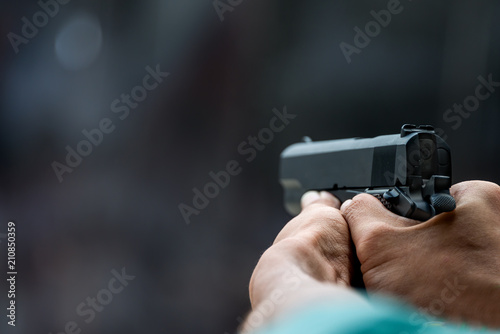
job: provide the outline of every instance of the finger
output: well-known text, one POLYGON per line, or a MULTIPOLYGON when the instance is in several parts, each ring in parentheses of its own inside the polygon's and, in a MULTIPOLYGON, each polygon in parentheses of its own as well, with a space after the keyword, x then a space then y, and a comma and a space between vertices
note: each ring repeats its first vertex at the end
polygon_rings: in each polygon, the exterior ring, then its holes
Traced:
POLYGON ((305 193, 302 197, 301 202, 302 210, 309 206, 313 204, 321 204, 338 209, 340 208, 341 202, 333 195, 326 191, 316 192, 318 191, 310 191, 305 193))
POLYGON ((356 196, 351 200, 347 201, 342 205, 341 210, 349 226, 353 240, 355 244, 361 239, 365 238, 374 232, 380 230, 385 230, 396 227, 406 227, 415 225, 415 221, 395 214, 388 210, 378 199, 371 195, 367 194, 361 194, 356 196))
POLYGON ((275 240, 275 243, 285 238, 295 235, 301 231, 310 230, 316 230, 320 228, 330 228, 335 229, 340 224, 345 226, 345 230, 348 232, 347 224, 345 221, 343 216, 338 209, 340 206, 340 201, 332 195, 325 192, 309 191, 302 196, 301 202, 303 209, 301 213, 289 222, 284 227, 275 240))
POLYGON ((308 191, 302 196, 301 201, 301 205, 302 209, 303 209, 311 204, 316 201, 320 199, 320 195, 319 192, 315 191, 308 191))

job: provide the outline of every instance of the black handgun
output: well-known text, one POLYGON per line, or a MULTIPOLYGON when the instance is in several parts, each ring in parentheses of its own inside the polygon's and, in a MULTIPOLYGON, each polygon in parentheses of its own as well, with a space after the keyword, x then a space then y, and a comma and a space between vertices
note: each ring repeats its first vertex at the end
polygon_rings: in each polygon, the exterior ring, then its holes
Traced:
POLYGON ((451 174, 452 170, 450 149, 446 142, 436 134, 433 127, 428 125, 420 126, 407 124, 402 127, 400 134, 380 136, 368 139, 358 138, 313 142, 306 137, 305 142, 291 145, 281 153, 280 181, 284 189, 285 207, 290 214, 295 215, 301 211, 300 200, 303 194, 310 190, 329 191, 343 202, 360 193, 369 193, 378 198, 386 208, 399 215, 421 221, 427 220, 440 213, 453 211, 456 206, 455 201, 449 191, 452 183, 451 174))

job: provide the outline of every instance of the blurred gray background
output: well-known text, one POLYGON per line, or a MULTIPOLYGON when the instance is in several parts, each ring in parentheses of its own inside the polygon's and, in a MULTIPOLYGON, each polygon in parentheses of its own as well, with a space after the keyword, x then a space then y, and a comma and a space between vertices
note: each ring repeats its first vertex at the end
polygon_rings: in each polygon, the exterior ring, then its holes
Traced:
MULTIPOLYGON (((346 1, 244 0, 220 18, 211 0, 103 1, 73 0, 52 8, 53 17, 35 14, 44 9, 35 1, 0 2, 0 97, 0 233, 6 233, 8 220, 17 222, 17 327, 8 327, 2 311, 1 333, 60 333, 73 320, 84 333, 234 333, 249 308, 247 288, 251 272, 259 257, 290 217, 284 212, 278 177, 279 152, 306 135, 318 140, 398 133, 403 123, 430 124, 440 128, 452 148, 455 182, 474 178, 499 182, 500 144, 500 87, 462 122, 446 120, 447 110, 475 93, 479 75, 500 82, 500 2, 491 0, 467 1, 401 1, 402 10, 348 63, 339 46, 342 42, 354 44, 355 27, 362 29, 375 18, 369 12, 387 9, 388 1, 346 1), (187 225, 178 209, 180 203, 192 204, 193 188, 202 189, 211 179, 208 172, 224 170, 229 160, 241 162, 242 171, 187 225), (74 149, 83 138, 82 130, 96 129, 103 118, 111 119, 116 128, 70 173, 65 173, 60 183, 53 169, 52 162, 65 162, 67 144, 74 149), (273 108, 284 109, 297 116, 249 163, 238 151, 239 144, 269 125, 273 108), (107 287, 113 271, 123 268, 135 278, 89 323, 75 311, 78 305, 107 287), (113 101, 142 83, 146 66, 171 73, 123 120, 110 108, 113 101), (22 36, 23 16, 32 23, 34 14, 40 25, 35 36, 13 48, 9 32, 22 36)), ((1 271, 6 272, 6 239, 0 239, 1 271)), ((7 285, 1 279, 0 309, 5 310, 7 285)))

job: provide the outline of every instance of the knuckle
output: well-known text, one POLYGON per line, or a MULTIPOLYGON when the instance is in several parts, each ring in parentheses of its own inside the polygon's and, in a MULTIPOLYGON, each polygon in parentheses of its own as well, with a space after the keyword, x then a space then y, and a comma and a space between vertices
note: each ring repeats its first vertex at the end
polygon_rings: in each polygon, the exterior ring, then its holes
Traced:
POLYGON ((338 209, 324 205, 320 204, 313 204, 304 210, 304 217, 310 221, 312 220, 317 221, 326 222, 339 221, 343 221, 343 217, 341 213, 338 209))
POLYGON ((499 205, 497 204, 500 203, 500 187, 496 184, 489 182, 482 182, 482 183, 481 187, 483 192, 486 199, 493 204, 499 205))
POLYGON ((366 194, 360 194, 355 196, 350 204, 346 209, 345 212, 348 217, 354 216, 359 212, 363 212, 367 205, 372 202, 374 198, 372 195, 366 194))
POLYGON ((365 193, 363 193, 356 195, 353 199, 353 203, 356 204, 356 202, 359 206, 359 204, 363 204, 373 199, 373 196, 369 194, 365 193))
POLYGON ((322 250, 329 254, 332 249, 338 249, 340 245, 350 245, 350 235, 347 223, 339 210, 328 206, 316 206, 304 213, 303 220, 301 227, 293 236, 295 239, 294 243, 301 239, 302 245, 306 244, 310 248, 322 250))
POLYGON ((454 185, 451 190, 452 195, 456 197, 461 201, 463 201, 468 204, 480 202, 496 206, 500 205, 500 186, 494 183, 485 181, 467 181, 454 185))
POLYGON ((381 204, 374 196, 367 194, 360 194, 353 198, 351 203, 344 212, 345 215, 348 221, 351 220, 357 221, 360 220, 364 220, 371 215, 367 214, 370 212, 376 212, 379 208, 376 206, 381 204))
POLYGON ((325 233, 330 230, 348 230, 347 225, 342 215, 338 209, 320 204, 312 204, 305 209, 296 217, 289 222, 282 230, 275 239, 275 243, 287 238, 301 234, 305 232, 312 233, 325 233))

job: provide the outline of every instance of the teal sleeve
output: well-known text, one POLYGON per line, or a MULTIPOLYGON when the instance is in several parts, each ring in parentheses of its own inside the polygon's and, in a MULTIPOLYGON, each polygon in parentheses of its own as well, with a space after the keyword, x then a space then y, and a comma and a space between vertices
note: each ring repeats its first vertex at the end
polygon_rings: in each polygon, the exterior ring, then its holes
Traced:
MULTIPOLYGON (((264 329, 256 333, 261 334, 360 334, 364 333, 377 334, 385 334, 389 333, 400 334, 444 334, 475 333, 500 333, 500 331, 490 331, 484 328, 474 328, 464 325, 460 326, 448 324, 398 303, 382 299, 371 300, 371 304, 340 303, 324 304, 311 306, 284 317, 269 325, 264 329)), ((247 319, 251 328, 251 318, 247 319)))

